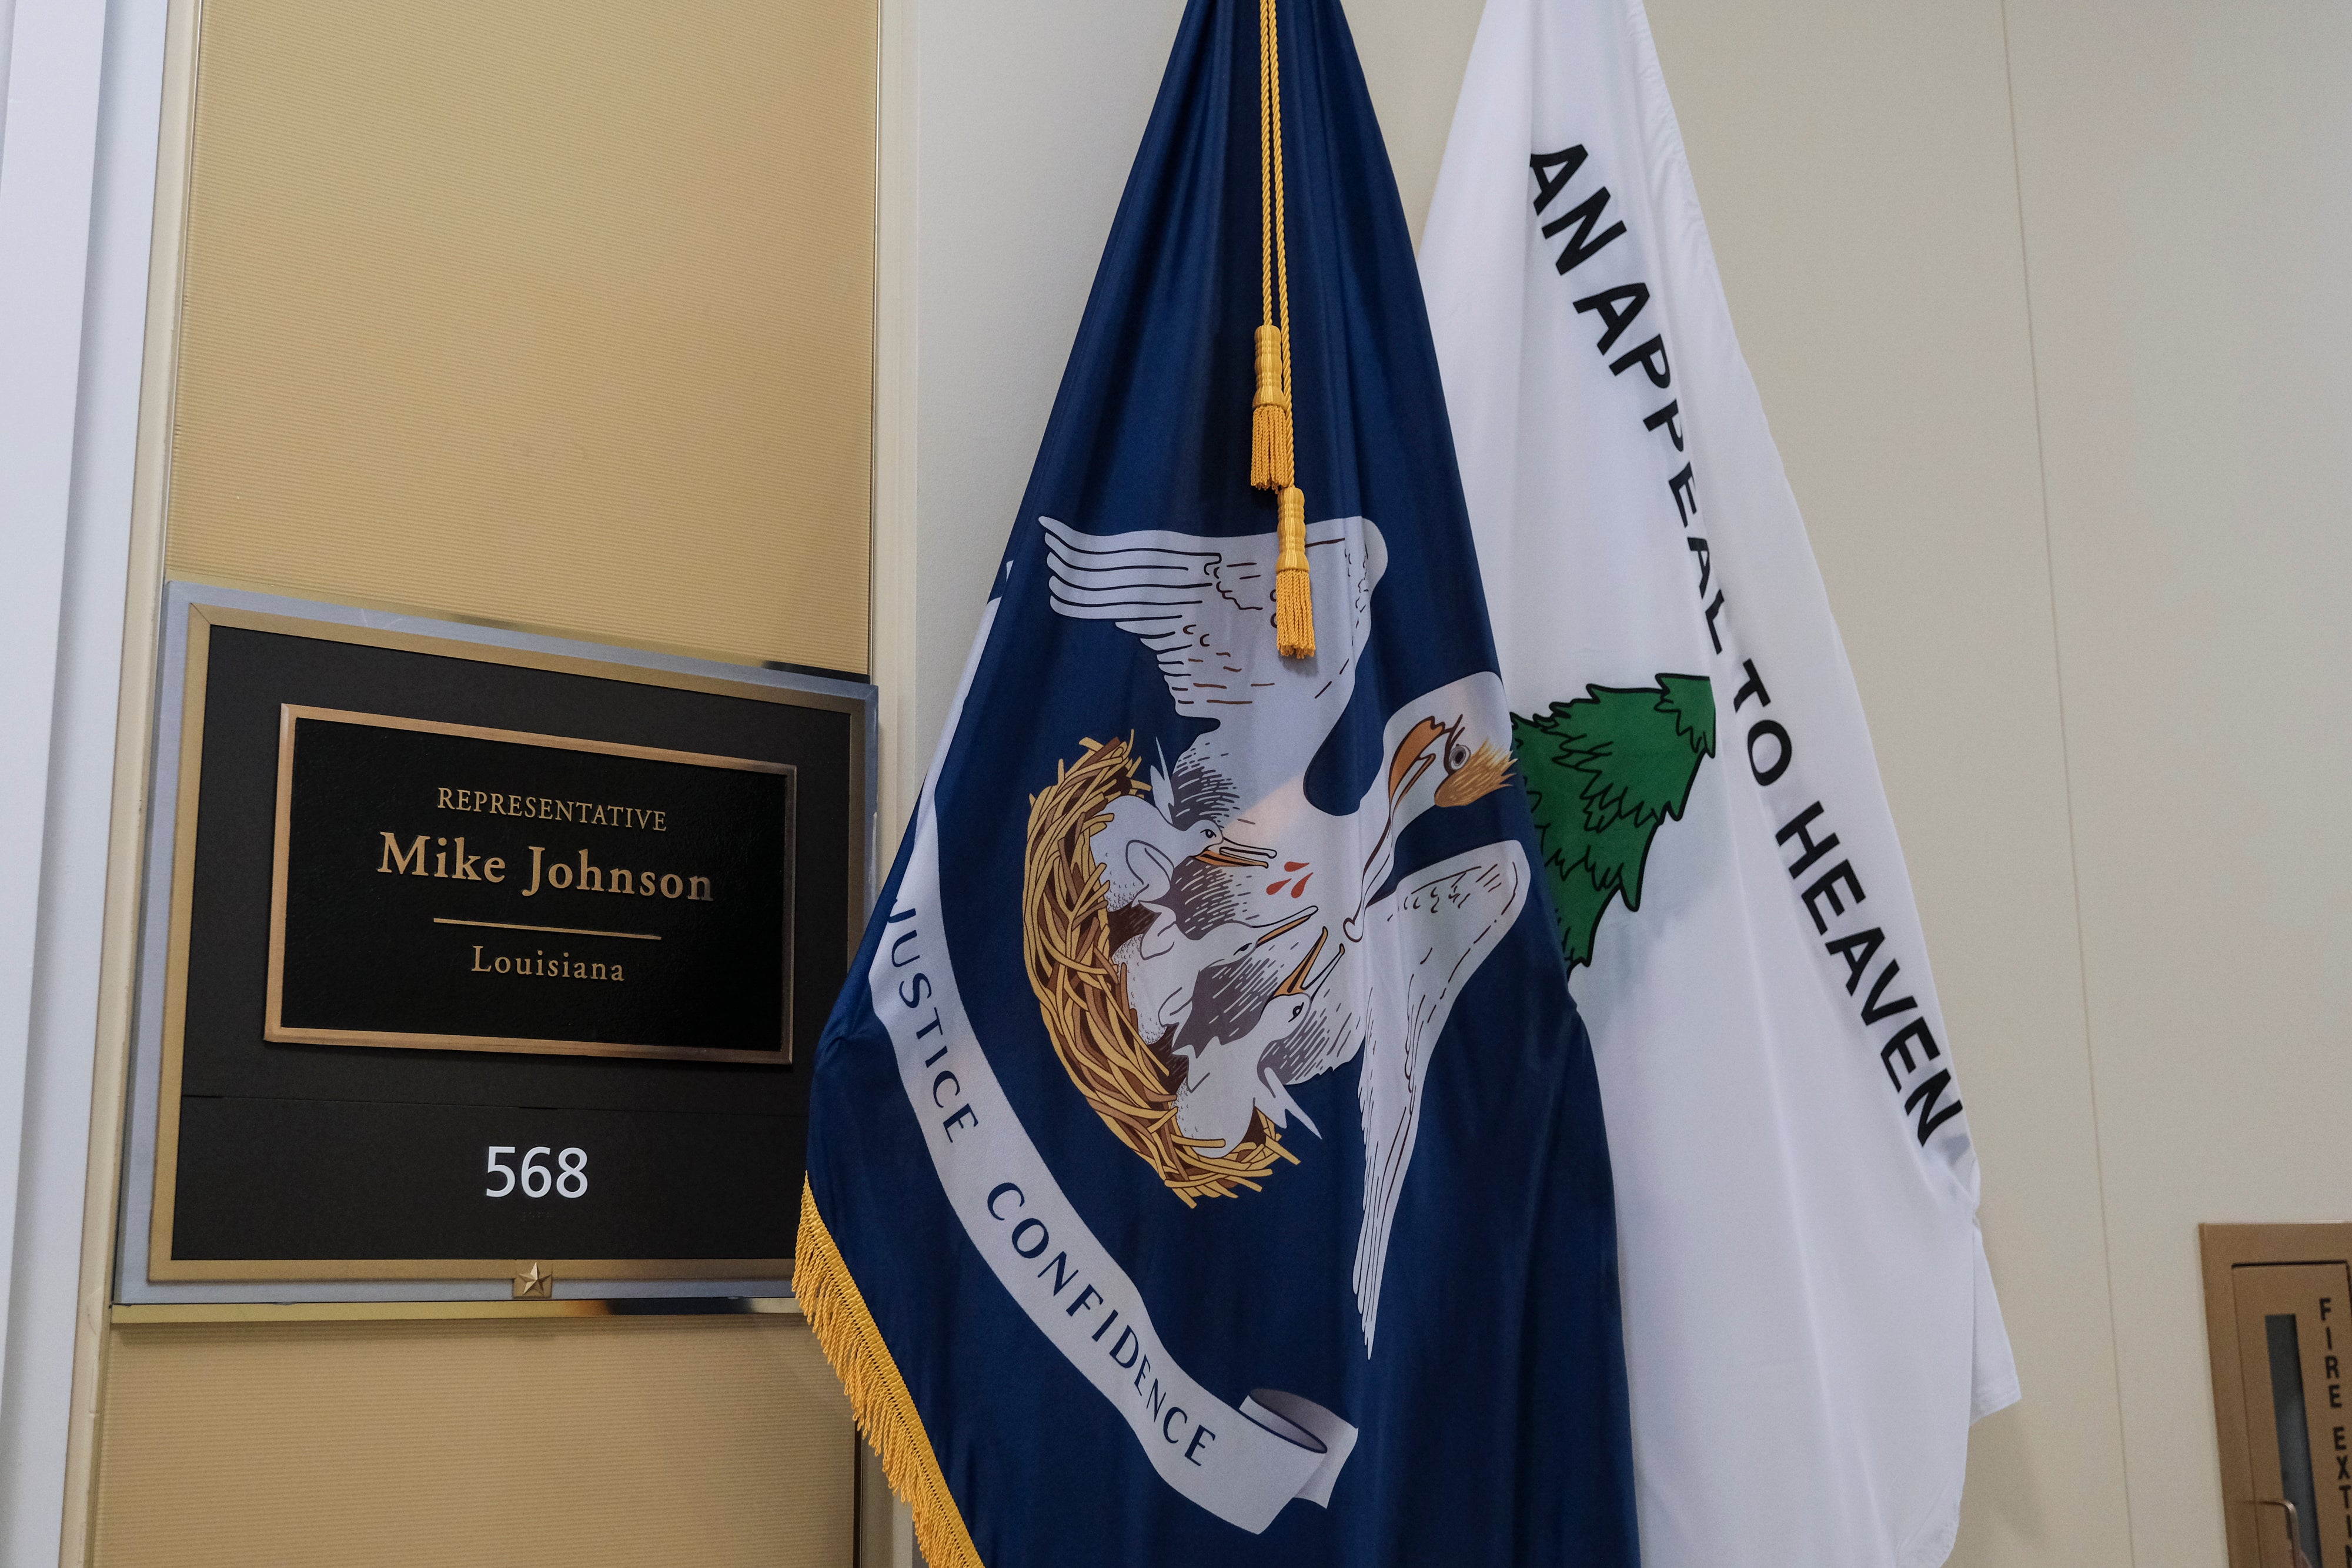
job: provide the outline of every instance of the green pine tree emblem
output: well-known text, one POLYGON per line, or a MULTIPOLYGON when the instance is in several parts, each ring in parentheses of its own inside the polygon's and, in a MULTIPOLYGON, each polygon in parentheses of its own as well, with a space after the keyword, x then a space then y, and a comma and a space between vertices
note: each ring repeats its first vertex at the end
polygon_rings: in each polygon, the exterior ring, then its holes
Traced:
POLYGON ((1702 759, 1715 755, 1716 727, 1711 685, 1706 676, 1660 674, 1655 686, 1587 687, 1587 695, 1530 718, 1513 716, 1515 748, 1538 834, 1563 952, 1570 967, 1590 963, 1598 925, 1612 898, 1622 896, 1627 911, 1639 911, 1645 859, 1662 821, 1681 819, 1702 759))

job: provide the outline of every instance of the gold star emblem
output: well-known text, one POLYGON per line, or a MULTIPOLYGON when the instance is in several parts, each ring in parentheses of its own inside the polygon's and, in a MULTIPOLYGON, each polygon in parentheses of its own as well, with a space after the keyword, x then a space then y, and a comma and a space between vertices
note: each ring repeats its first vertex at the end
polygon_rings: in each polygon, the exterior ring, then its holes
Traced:
POLYGON ((535 1298, 540 1299, 551 1299, 552 1275, 543 1271, 535 1260, 525 1272, 516 1274, 512 1279, 513 1299, 535 1298))

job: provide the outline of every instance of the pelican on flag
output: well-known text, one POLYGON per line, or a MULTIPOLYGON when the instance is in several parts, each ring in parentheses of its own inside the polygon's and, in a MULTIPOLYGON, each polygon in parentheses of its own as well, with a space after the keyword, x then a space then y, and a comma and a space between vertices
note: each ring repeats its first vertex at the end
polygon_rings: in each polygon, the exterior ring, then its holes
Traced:
POLYGON ((1594 1067, 1553 935, 1405 225, 1338 0, 1191 0, 938 756, 817 1055, 795 1289, 936 1568, 1150 1562, 1312 1565, 1635 1563, 1612 1185, 1594 1067))

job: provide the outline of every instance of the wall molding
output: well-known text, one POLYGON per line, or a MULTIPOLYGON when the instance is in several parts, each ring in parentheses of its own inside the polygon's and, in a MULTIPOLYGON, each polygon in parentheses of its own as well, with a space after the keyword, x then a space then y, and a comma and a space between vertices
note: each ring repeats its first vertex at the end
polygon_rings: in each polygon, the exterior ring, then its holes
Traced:
POLYGON ((52 761, 51 736, 67 554, 103 57, 104 8, 44 0, 17 0, 12 12, 0 12, 0 503, 5 503, 8 570, 0 580, 0 652, 9 676, 0 686, 0 799, 16 830, 0 840, 0 1343, 8 1329, 21 1151, 38 968, 43 833, 25 830, 46 821, 52 761))
POLYGON ((881 0, 880 19, 877 165, 874 485, 870 678, 880 690, 877 886, 892 859, 919 789, 927 759, 918 733, 918 605, 917 385, 919 315, 917 279, 919 233, 919 0, 881 0))

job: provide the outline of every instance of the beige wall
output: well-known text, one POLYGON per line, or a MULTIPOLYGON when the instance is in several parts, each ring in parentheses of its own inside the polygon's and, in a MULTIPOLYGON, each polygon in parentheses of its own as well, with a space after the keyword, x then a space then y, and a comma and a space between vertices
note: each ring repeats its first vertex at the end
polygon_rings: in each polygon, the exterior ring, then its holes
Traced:
POLYGON ((2327 805, 2352 779, 2352 743, 2326 695, 2352 643, 2335 591, 2352 561, 2345 500, 2352 486, 2352 14, 2340 5, 2040 4, 2011 10, 2021 184, 2030 272, 2088 1003, 2134 1547, 2140 1564, 2203 1564, 2220 1557, 2219 1493, 2210 1397, 2193 1365, 2203 1354, 2192 1227, 2199 1220, 2342 1220, 2352 1205, 2340 955, 2352 913, 2352 824, 2327 805))
MULTIPOLYGON (((545 0, 338 8, 266 0, 174 0, 175 38, 201 11, 193 125, 174 117, 191 55, 176 48, 169 68, 150 371, 171 397, 142 428, 141 480, 161 493, 161 528, 142 498, 131 547, 126 737, 142 744, 158 561, 173 575, 750 662, 868 668, 877 5, 556 5, 545 0)), ((797 1315, 531 1317, 293 1322, 105 1306, 120 1082, 100 1070, 64 1559, 113 1568, 220 1563, 852 1564, 858 1548, 857 1448, 845 1400, 797 1315)), ((136 812, 117 819, 117 867, 139 858, 136 812)), ((99 1033, 120 1070, 120 1011, 99 1033)))
POLYGON ((202 15, 170 491, 169 563, 173 575, 731 659, 867 671, 877 4, 593 0, 406 0, 395 5, 315 5, 290 0, 205 0, 202 15))
POLYGON ((92 1563, 102 1568, 338 1564, 339 1568, 501 1568, 530 1563, 593 1568, 691 1563, 697 1568, 850 1568, 856 1443, 845 1395, 798 1316, 543 1320, 524 1322, 252 1322, 117 1327, 111 1334, 92 1563))
MULTIPOLYGON (((1978 1427, 1958 1563, 2024 1568, 2213 1563, 2223 1546, 2193 1230, 2200 1220, 2344 1218, 2347 1167, 2329 957, 2352 913, 2352 829, 2320 804, 2352 779, 2352 745, 2322 698, 2351 638, 2331 600, 2352 545, 2342 497, 2352 491, 2352 12, 2315 0, 2235 6, 2042 0, 1653 0, 1650 10, 1738 323, 1810 528, 1861 685, 1930 939, 1985 1166, 1985 1223, 2027 1399, 1978 1427)), ((1172 0, 1109 7, 919 9, 916 266, 918 737, 892 763, 919 774, 960 669, 1181 6, 1172 0)), ((1478 6, 1475 0, 1349 0, 1349 11, 1412 218, 1424 213, 1478 6)))

